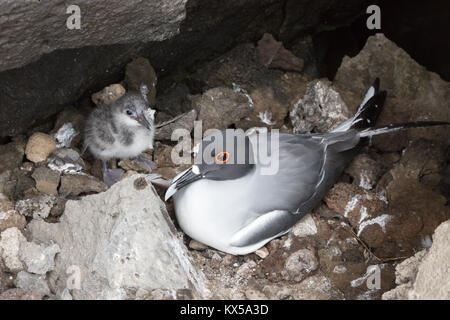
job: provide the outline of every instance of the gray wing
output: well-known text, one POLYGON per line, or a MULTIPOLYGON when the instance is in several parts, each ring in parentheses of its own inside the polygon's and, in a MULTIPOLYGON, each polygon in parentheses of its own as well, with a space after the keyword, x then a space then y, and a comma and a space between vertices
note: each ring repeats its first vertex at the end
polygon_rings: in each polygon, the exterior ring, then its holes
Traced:
POLYGON ((276 210, 282 210, 294 213, 301 213, 305 204, 309 203, 315 195, 323 193, 323 189, 331 187, 339 177, 345 166, 352 157, 352 153, 347 152, 355 147, 359 141, 359 134, 354 130, 346 132, 305 135, 280 134, 278 171, 273 175, 262 175, 260 170, 264 167, 258 164, 252 179, 252 185, 258 198, 253 209, 257 212, 262 214, 276 210))
POLYGON ((314 208, 333 184, 337 181, 343 170, 354 154, 354 148, 358 143, 360 138, 356 131, 351 130, 346 132, 305 135, 280 134, 279 157, 279 171, 274 175, 262 175, 255 172, 253 178, 253 185, 257 199, 252 207, 255 213, 261 213, 258 217, 240 230, 232 237, 231 244, 240 247, 270 240, 285 233, 304 215, 314 208))

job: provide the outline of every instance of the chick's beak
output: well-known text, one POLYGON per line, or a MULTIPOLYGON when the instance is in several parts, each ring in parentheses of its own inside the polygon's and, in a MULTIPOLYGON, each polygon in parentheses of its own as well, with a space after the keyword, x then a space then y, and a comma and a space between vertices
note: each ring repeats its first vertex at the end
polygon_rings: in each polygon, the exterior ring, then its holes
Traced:
POLYGON ((151 125, 145 117, 143 113, 139 115, 136 120, 143 126, 150 130, 151 129, 151 125))

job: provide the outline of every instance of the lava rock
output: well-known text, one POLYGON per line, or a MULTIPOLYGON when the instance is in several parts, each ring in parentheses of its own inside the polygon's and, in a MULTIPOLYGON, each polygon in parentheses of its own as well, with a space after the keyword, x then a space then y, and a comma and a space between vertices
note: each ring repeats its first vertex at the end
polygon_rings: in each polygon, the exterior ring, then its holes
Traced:
POLYGON ((292 234, 297 237, 306 237, 311 235, 315 235, 317 233, 317 229, 316 224, 311 214, 307 214, 298 222, 294 225, 291 231, 292 234))
POLYGON ((238 93, 229 88, 221 87, 217 88, 211 89, 200 95, 192 97, 192 103, 195 109, 198 113, 197 120, 202 120, 202 131, 204 132, 208 129, 212 128, 217 129, 225 129, 232 124, 235 123, 244 118, 252 112, 253 107, 246 96, 240 93, 238 93))
POLYGON ((94 103, 98 106, 100 106, 104 104, 109 104, 115 101, 124 95, 125 95, 126 91, 124 87, 120 84, 113 84, 111 85, 106 87, 100 91, 96 93, 92 94, 91 98, 94 103))
POLYGON ((172 138, 172 132, 176 129, 182 129, 186 130, 190 133, 194 127, 194 122, 197 117, 197 113, 194 109, 190 111, 185 113, 167 121, 159 124, 155 131, 155 140, 159 140, 161 141, 165 140, 170 141, 172 138))
POLYGON ((23 270, 23 265, 19 258, 19 253, 20 247, 22 243, 26 242, 26 239, 18 228, 13 227, 8 229, 7 229, 0 234, 0 253, 4 263, 7 269, 11 272, 16 273, 23 270))
POLYGON ((107 190, 108 188, 104 183, 95 178, 95 177, 83 174, 70 174, 61 176, 61 183, 59 189, 59 193, 64 195, 68 195, 77 196, 83 193, 89 193, 93 192, 97 193, 102 192, 107 190))
POLYGON ((256 54, 259 62, 265 66, 271 68, 279 69, 287 71, 294 71, 301 72, 303 69, 303 60, 297 57, 290 51, 283 47, 283 43, 275 40, 275 39, 271 34, 265 33, 262 38, 258 42, 256 49, 256 54))
POLYGON ((50 169, 66 174, 74 174, 82 172, 86 165, 84 161, 81 157, 79 153, 73 149, 67 148, 59 148, 50 155, 47 160, 47 165, 50 169))
POLYGON ((189 248, 194 250, 198 250, 199 251, 204 250, 208 248, 208 246, 204 244, 193 239, 189 242, 189 248))
POLYGON ((31 242, 26 242, 21 244, 20 248, 19 255, 20 260, 24 263, 26 270, 30 273, 44 275, 49 271, 52 271, 54 268, 54 259, 56 254, 60 252, 60 249, 58 245, 54 243, 47 246, 43 244, 38 244, 31 242))
POLYGON ((51 292, 47 283, 44 275, 31 274, 24 271, 20 271, 17 275, 15 282, 16 287, 23 290, 28 291, 32 291, 42 296, 50 296, 51 292))
POLYGON ((345 170, 346 173, 350 175, 353 179, 353 184, 365 189, 369 190, 373 189, 377 182, 383 172, 381 165, 376 161, 366 154, 357 154, 350 163, 345 170))
POLYGON ((267 248, 265 247, 263 247, 255 251, 255 254, 262 259, 265 259, 268 255, 269 257, 269 252, 267 248))
POLYGON ((1 173, 7 170, 12 170, 19 167, 22 162, 24 154, 24 144, 21 140, 4 145, 0 145, 0 173, 1 173))
POLYGON ((397 287, 383 294, 382 298, 385 300, 403 300, 407 299, 412 300, 422 300, 427 299, 435 300, 439 299, 446 300, 450 299, 450 291, 449 286, 450 284, 449 273, 444 271, 450 269, 450 252, 448 249, 448 244, 450 240, 450 221, 446 221, 439 226, 435 231, 433 237, 433 243, 431 248, 419 252, 414 256, 397 265, 396 270, 396 281, 397 287))
MULTIPOLYGON (((335 77, 334 84, 353 113, 355 112, 362 100, 367 89, 373 82, 376 77, 380 77, 381 89, 387 90, 388 94, 385 105, 377 122, 378 125, 423 120, 450 121, 450 108, 446 108, 450 97, 450 83, 443 81, 436 73, 430 72, 424 67, 415 62, 406 52, 379 32, 378 34, 368 38, 364 47, 359 54, 354 57, 344 57, 335 77)), ((399 151, 407 146, 408 141, 424 137, 446 143, 450 136, 449 129, 445 126, 435 127, 393 132, 373 138, 373 145, 383 151, 399 151)))
POLYGON ((56 196, 45 194, 38 194, 29 198, 18 200, 15 205, 15 209, 22 215, 27 217, 31 217, 34 219, 44 219, 48 217, 53 206, 56 200, 56 196))
POLYGON ((252 91, 250 97, 253 103, 254 109, 249 119, 252 120, 256 123, 262 123, 271 127, 280 128, 284 125, 285 118, 288 116, 289 110, 289 105, 285 104, 282 104, 276 96, 273 89, 269 87, 256 88, 256 89, 252 91))
POLYGON ((9 289, 5 291, 0 294, 0 300, 40 300, 43 298, 37 292, 33 291, 26 291, 21 289, 15 288, 11 289, 9 289))
POLYGON ((283 72, 279 70, 263 68, 256 58, 254 44, 243 44, 237 46, 228 52, 202 67, 189 77, 190 82, 198 84, 200 91, 205 91, 212 88, 219 87, 227 87, 232 88, 236 91, 245 95, 254 108, 249 116, 239 121, 236 127, 246 129, 259 126, 281 128, 287 115, 287 111, 291 109, 293 104, 299 100, 304 94, 306 89, 306 84, 310 81, 307 77, 296 72, 283 72), (264 100, 269 98, 269 102, 264 100))
POLYGON ((176 83, 167 89, 162 93, 158 95, 158 99, 156 107, 155 107, 158 112, 156 116, 157 123, 161 122, 161 116, 165 117, 164 121, 190 111, 192 108, 191 102, 188 98, 190 91, 189 87, 185 84, 181 83, 176 83))
MULTIPOLYGON (((79 132, 76 131, 73 127, 72 123, 69 122, 62 125, 58 130, 53 136, 56 142, 57 147, 59 148, 64 147, 69 147, 77 143, 73 143, 74 138, 78 136, 79 136, 79 132)), ((79 140, 76 141, 79 142, 79 140)))
POLYGON ((35 163, 41 162, 45 161, 50 154, 57 148, 54 138, 49 135, 39 132, 35 132, 29 139, 26 146, 25 152, 27 159, 35 163))
POLYGON ((383 198, 374 192, 346 183, 336 183, 333 187, 327 194, 324 199, 327 206, 346 218, 348 218, 353 227, 357 227, 366 220, 374 218, 380 215, 387 206, 387 204, 383 198))
POLYGON ((83 272, 79 290, 72 290, 73 299, 92 299, 97 298, 122 299, 128 296, 127 289, 131 288, 148 290, 161 289, 175 290, 181 288, 194 288, 196 295, 202 296, 204 281, 201 271, 193 267, 188 257, 186 248, 176 235, 176 230, 167 214, 164 204, 157 196, 151 183, 141 190, 134 188, 135 179, 146 178, 142 175, 135 175, 113 185, 107 192, 86 196, 77 201, 71 200, 67 201, 65 211, 57 224, 34 220, 29 223, 28 228, 34 241, 47 243, 52 240, 62 248, 55 262, 54 274, 58 277, 55 292, 62 292, 66 286, 68 267, 75 265, 83 272))
POLYGON ((412 141, 404 151, 401 158, 400 162, 389 172, 393 179, 404 178, 417 180, 425 184, 433 187, 437 186, 442 178, 441 174, 446 165, 446 149, 445 145, 436 141, 427 140, 422 138, 422 139, 412 141))
POLYGON ((286 260, 285 264, 285 268, 282 272, 282 275, 285 280, 291 280, 299 282, 306 278, 310 273, 318 269, 319 263, 317 259, 314 251, 310 249, 300 249, 289 256, 286 260))
POLYGON ((26 220, 24 216, 20 215, 17 211, 14 210, 14 204, 8 200, 2 199, 4 200, 0 200, 0 232, 1 232, 9 228, 15 227, 19 229, 19 230, 23 230, 26 224, 26 220))
POLYGON ((327 132, 349 118, 350 114, 346 105, 340 96, 338 92, 333 89, 334 88, 324 81, 313 81, 308 84, 305 95, 294 104, 290 114, 290 118, 292 122, 294 133, 327 132))
POLYGON ((149 91, 147 94, 147 98, 150 106, 154 106, 156 103, 156 94, 157 76, 155 71, 147 58, 139 57, 127 64, 125 72, 125 77, 124 81, 126 84, 128 91, 140 92, 140 88, 141 84, 145 84, 149 91))
POLYGON ((58 193, 57 189, 60 181, 60 174, 58 171, 52 170, 46 167, 37 167, 33 173, 32 176, 36 182, 36 187, 38 191, 48 194, 53 195, 57 195, 58 193))

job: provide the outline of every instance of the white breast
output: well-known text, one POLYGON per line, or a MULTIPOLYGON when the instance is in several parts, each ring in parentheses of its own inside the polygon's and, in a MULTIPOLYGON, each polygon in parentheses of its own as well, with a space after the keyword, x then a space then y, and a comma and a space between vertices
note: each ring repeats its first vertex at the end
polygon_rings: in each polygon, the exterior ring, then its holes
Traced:
POLYGON ((247 190, 252 189, 244 187, 251 180, 245 177, 240 179, 225 181, 200 180, 193 183, 178 191, 174 196, 174 200, 176 215, 178 221, 183 231, 193 238, 205 244, 223 251, 230 251, 229 241, 233 235, 244 226, 255 219, 256 215, 252 214, 248 206, 247 190), (226 193, 226 197, 222 196, 226 193))

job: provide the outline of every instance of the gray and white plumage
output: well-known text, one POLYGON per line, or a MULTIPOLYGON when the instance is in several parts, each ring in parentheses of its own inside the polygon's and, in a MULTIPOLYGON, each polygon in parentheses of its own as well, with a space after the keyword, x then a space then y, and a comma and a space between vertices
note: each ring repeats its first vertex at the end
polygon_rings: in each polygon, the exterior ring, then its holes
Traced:
POLYGON ((153 116, 154 111, 149 113, 148 104, 143 94, 139 93, 128 93, 110 104, 97 107, 90 115, 87 120, 85 128, 85 145, 97 159, 106 160, 116 158, 127 158, 136 157, 145 150, 153 146, 154 129, 153 116))
MULTIPOLYGON (((310 134, 295 134, 279 133, 279 170, 273 175, 263 175, 264 164, 250 161, 258 147, 258 133, 254 132, 245 138, 251 148, 227 150, 225 141, 221 150, 214 150, 211 154, 204 152, 208 145, 205 138, 202 144, 202 151, 197 154, 195 165, 175 177, 166 194, 166 200, 173 195, 176 216, 180 227, 192 238, 219 250, 232 254, 245 254, 253 252, 271 240, 288 232, 297 221, 316 206, 341 175, 342 171, 358 151, 361 139, 371 135, 371 128, 375 122, 386 98, 386 92, 379 90, 378 78, 366 95, 355 116, 328 133, 310 134), (244 164, 217 163, 206 158, 225 152, 231 157, 236 157, 236 152, 246 152, 244 164), (199 156, 203 158, 201 162, 199 156)), ((401 125, 374 129, 373 134, 378 134, 394 130, 401 125)), ((227 140, 224 132, 223 140, 227 140)))

